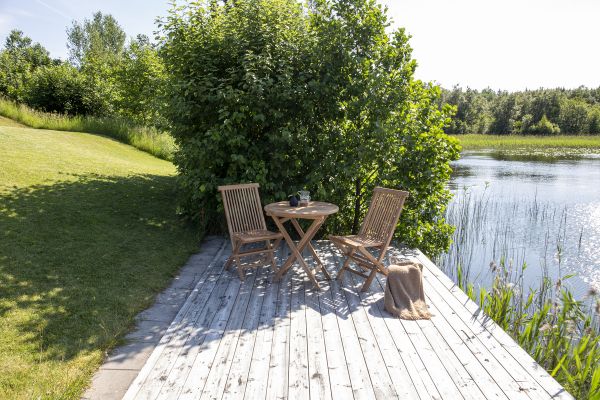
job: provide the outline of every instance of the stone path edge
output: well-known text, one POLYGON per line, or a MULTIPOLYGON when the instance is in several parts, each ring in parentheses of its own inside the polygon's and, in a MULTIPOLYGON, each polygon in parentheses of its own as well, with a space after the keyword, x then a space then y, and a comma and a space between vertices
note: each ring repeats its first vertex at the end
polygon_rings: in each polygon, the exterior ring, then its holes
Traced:
POLYGON ((110 400, 122 398, 152 352, 196 285, 201 276, 202 271, 212 263, 216 261, 221 250, 225 244, 225 238, 217 236, 206 236, 202 243, 199 252, 192 255, 171 282, 170 286, 157 296, 154 304, 136 316, 136 328, 125 337, 126 344, 114 349, 106 358, 103 363, 93 376, 90 386, 82 396, 82 400, 110 400))

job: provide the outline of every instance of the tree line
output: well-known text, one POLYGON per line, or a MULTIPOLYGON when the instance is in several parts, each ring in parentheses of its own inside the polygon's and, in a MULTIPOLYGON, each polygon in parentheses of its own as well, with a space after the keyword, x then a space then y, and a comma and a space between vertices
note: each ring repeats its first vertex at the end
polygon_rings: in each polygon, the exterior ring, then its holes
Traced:
POLYGON ((68 60, 52 59, 48 51, 39 43, 35 43, 20 30, 12 30, 6 39, 4 46, 0 51, 0 95, 16 102, 25 104, 42 111, 72 115, 119 116, 140 124, 159 125, 164 122, 161 111, 165 82, 165 71, 156 46, 144 34, 127 41, 125 32, 114 17, 97 12, 92 17, 81 22, 74 21, 67 31, 68 60))
POLYGON ((438 104, 451 104, 456 108, 456 112, 445 132, 451 134, 522 134, 526 135, 587 134, 600 134, 600 88, 591 88, 581 87, 574 89, 541 89, 512 92, 487 89, 480 91, 456 86, 450 90, 444 89, 438 104))
MULTIPOLYGON (((74 21, 67 31, 68 60, 52 59, 46 49, 18 30, 12 30, 0 52, 0 96, 25 104, 42 111, 73 115, 120 116, 142 125, 165 126, 168 119, 164 117, 166 76, 164 61, 158 45, 152 43, 146 35, 140 35, 127 41, 126 34, 113 16, 99 12, 81 22, 74 21)), ((575 134, 600 134, 600 88, 554 89, 542 89, 511 92, 486 89, 480 91, 456 86, 451 89, 442 89, 442 94, 437 101, 440 109, 447 104, 454 106, 455 113, 445 131, 450 134, 515 134, 538 135, 575 134)))

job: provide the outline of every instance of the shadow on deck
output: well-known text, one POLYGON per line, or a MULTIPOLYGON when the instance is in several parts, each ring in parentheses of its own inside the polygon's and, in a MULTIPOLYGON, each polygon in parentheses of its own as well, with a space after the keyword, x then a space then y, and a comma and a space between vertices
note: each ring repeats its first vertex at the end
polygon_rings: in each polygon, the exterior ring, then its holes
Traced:
MULTIPOLYGON (((223 240, 221 250, 202 270, 196 285, 129 388, 125 399, 158 398, 333 399, 485 399, 489 398, 524 399, 572 398, 569 394, 503 331, 481 313, 478 307, 420 252, 394 249, 388 254, 403 258, 417 258, 425 267, 423 273, 427 301, 434 318, 426 321, 408 321, 394 318, 384 310, 383 297, 385 277, 379 277, 365 294, 359 291, 362 284, 353 274, 345 274, 343 282, 328 281, 319 275, 322 290, 317 292, 299 268, 289 271, 280 282, 272 282, 273 272, 267 267, 248 271, 244 283, 239 280, 235 271, 227 272, 222 267, 230 251, 229 243, 223 240)), ((329 242, 317 242, 315 248, 329 271, 334 276, 340 265, 340 255, 329 242)), ((279 266, 287 257, 287 249, 283 245, 278 254, 279 266)))

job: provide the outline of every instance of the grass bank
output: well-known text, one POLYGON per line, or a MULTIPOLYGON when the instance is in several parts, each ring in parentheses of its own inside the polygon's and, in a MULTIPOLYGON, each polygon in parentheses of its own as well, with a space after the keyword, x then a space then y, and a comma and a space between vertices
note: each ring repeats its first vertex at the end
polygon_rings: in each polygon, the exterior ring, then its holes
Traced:
POLYGON ((127 120, 115 117, 106 118, 87 116, 70 116, 58 114, 46 113, 34 110, 24 105, 15 103, 9 100, 0 97, 0 115, 32 128, 36 128, 63 131, 94 133, 109 136, 165 160, 171 160, 175 149, 174 139, 167 133, 159 131, 153 128, 136 126, 127 120))
POLYGON ((17 127, 26 127, 26 126, 15 121, 11 119, 4 117, 0 115, 0 126, 17 127))
POLYGON ((132 327, 134 316, 152 303, 156 293, 162 290, 195 249, 199 239, 195 231, 182 225, 175 214, 174 195, 176 170, 172 164, 109 138, 89 134, 0 126, 0 399, 78 399, 107 350, 119 343, 121 337, 132 327))
POLYGON ((600 150, 600 136, 575 136, 571 135, 553 136, 497 135, 469 134, 464 135, 454 135, 458 139, 464 150, 492 149, 501 150, 536 149, 540 150, 567 149, 590 150, 595 151, 600 150))

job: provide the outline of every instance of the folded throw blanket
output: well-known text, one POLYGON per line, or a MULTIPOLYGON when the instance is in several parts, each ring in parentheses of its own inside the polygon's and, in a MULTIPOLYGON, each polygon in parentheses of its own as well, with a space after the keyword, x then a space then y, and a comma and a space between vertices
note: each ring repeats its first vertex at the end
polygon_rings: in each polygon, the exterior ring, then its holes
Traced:
POLYGON ((425 301, 422 279, 422 270, 423 266, 419 263, 411 261, 403 261, 388 267, 388 273, 384 299, 385 309, 390 313, 400 318, 409 320, 426 319, 430 319, 432 315, 429 311, 425 301))

